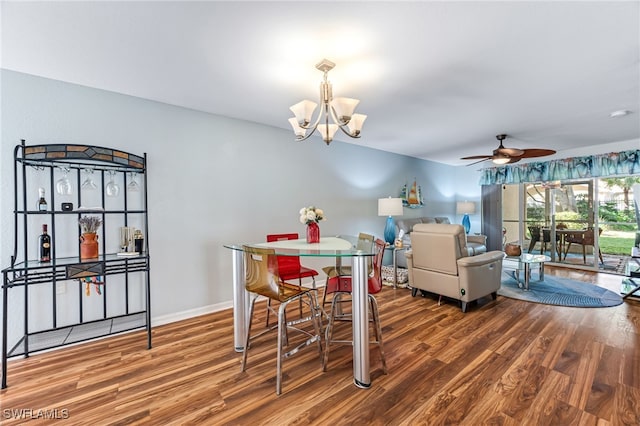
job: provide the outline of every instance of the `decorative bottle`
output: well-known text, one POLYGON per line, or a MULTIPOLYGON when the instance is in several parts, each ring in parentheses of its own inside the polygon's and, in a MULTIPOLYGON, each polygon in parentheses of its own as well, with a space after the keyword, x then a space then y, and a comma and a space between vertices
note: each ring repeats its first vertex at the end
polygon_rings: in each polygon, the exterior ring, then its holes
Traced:
POLYGON ((39 189, 39 199, 37 205, 37 210, 40 211, 46 211, 48 210, 47 205, 47 203, 45 199, 45 189, 41 187, 39 189))
POLYGON ((51 239, 47 232, 47 224, 42 224, 42 233, 39 237, 39 242, 40 262, 49 262, 51 259, 51 239))
POLYGON ((137 252, 141 254, 143 251, 144 238, 142 233, 141 230, 136 230, 134 233, 134 248, 135 252, 137 252))
POLYGON ((319 226, 317 222, 312 221, 307 225, 306 236, 307 243, 311 244, 312 243, 319 243, 320 241, 320 230, 319 226))

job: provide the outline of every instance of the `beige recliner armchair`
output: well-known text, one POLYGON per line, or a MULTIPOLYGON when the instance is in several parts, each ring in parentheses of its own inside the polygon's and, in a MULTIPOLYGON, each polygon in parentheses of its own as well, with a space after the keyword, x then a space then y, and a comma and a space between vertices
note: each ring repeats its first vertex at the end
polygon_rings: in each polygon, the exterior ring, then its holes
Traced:
POLYGON ((412 295, 415 296, 419 290, 458 300, 461 302, 462 311, 466 313, 467 303, 491 294, 494 301, 501 284, 501 275, 504 253, 500 251, 493 251, 476 255, 470 257, 466 245, 466 235, 462 226, 454 224, 416 224, 411 235, 412 250, 406 252, 409 276, 409 283, 412 288, 412 295))

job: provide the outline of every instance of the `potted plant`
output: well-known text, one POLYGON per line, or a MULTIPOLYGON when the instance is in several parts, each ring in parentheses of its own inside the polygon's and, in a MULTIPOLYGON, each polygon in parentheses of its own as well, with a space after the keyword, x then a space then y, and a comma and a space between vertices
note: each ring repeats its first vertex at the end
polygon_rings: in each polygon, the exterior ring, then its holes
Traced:
POLYGON ((99 217, 93 216, 84 216, 79 219, 79 224, 81 229, 80 259, 93 259, 98 258, 98 238, 97 231, 103 222, 99 217))

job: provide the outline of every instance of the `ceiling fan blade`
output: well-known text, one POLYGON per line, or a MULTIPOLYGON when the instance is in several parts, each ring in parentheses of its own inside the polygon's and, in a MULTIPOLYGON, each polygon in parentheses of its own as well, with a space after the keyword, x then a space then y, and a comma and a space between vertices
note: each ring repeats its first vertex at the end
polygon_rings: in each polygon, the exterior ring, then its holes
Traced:
POLYGON ((494 151, 494 155, 497 154, 501 154, 505 156, 514 157, 518 157, 523 155, 525 151, 525 150, 513 148, 506 148, 501 146, 494 151))
MULTIPOLYGON (((466 165, 466 166, 470 166, 481 163, 490 159, 492 158, 489 156, 485 156, 485 157, 481 159, 478 161, 473 162, 466 165)), ((476 157, 480 157, 482 156, 478 156, 476 157)))
POLYGON ((461 160, 465 160, 480 159, 489 159, 493 157, 490 155, 478 155, 474 156, 462 157, 461 160))
POLYGON ((481 155, 462 157, 461 160, 480 160, 467 165, 479 164, 478 163, 488 160, 493 160, 498 164, 512 164, 518 162, 523 158, 541 157, 551 155, 556 153, 556 151, 547 149, 528 149, 508 148, 504 147, 503 142, 508 136, 505 134, 500 134, 496 136, 499 142, 499 147, 494 150, 492 155, 481 155))
POLYGON ((523 158, 529 158, 546 156, 555 154, 556 152, 555 150, 545 149, 525 149, 524 151, 523 149, 523 154, 518 157, 523 158))

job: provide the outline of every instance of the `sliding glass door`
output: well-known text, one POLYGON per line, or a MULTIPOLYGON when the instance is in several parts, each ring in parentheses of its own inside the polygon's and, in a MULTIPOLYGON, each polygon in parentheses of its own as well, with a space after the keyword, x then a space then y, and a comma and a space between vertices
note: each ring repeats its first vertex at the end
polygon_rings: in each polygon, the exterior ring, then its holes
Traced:
POLYGON ((558 254, 559 262, 570 265, 598 269, 600 257, 595 255, 599 252, 598 245, 599 233, 595 231, 598 227, 596 222, 597 214, 597 191, 594 191, 594 179, 589 180, 566 182, 560 183, 558 187, 550 190, 554 199, 552 206, 553 214, 551 224, 555 233, 555 242, 558 254))
POLYGON ((518 185, 503 185, 503 224, 506 242, 519 241, 523 252, 544 254, 550 257, 552 263, 568 265, 578 268, 598 269, 598 232, 594 232, 597 227, 597 194, 594 190, 594 180, 542 183, 530 183, 518 185))
POLYGON ((581 179, 540 183, 502 184, 502 223, 505 242, 519 243, 524 253, 546 254, 555 265, 606 272, 623 275, 633 246, 640 244, 640 181, 640 174, 615 177, 581 179))

